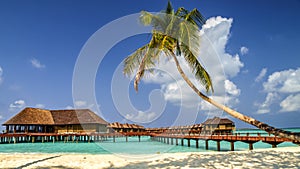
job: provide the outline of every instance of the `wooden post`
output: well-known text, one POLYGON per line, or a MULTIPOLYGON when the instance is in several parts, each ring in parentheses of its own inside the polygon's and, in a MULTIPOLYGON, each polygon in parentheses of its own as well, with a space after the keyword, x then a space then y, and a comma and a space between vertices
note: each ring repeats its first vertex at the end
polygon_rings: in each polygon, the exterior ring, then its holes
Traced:
POLYGON ((14 143, 15 145, 17 141, 16 137, 12 137, 14 138, 14 143))
POLYGON ((173 145, 173 138, 171 138, 171 145, 173 145))
POLYGON ((126 142, 128 142, 128 136, 126 136, 126 142))
POLYGON ((42 143, 44 143, 44 136, 42 136, 42 143))
POLYGON ((272 144, 272 148, 276 148, 277 146, 277 144, 272 144))
POLYGON ((220 141, 217 141, 217 151, 220 151, 220 141))
POLYGON ((196 139, 195 142, 196 140, 196 148, 199 148, 199 142, 198 141, 200 140, 196 139))
POLYGON ((139 134, 138 139, 140 143, 141 140, 141 136, 139 134))
POLYGON ((190 147, 190 139, 186 139, 188 140, 188 147, 190 147))
POLYGON ((234 151, 234 142, 230 142, 231 146, 231 151, 234 151))
POLYGON ((167 138, 167 144, 169 144, 169 139, 171 138, 167 138))
POLYGON ((176 138, 176 144, 178 147, 178 138, 176 138))
POLYGON ((249 150, 253 150, 253 143, 249 143, 249 150))
POLYGON ((36 142, 35 141, 35 136, 33 136, 32 139, 32 143, 36 142))
POLYGON ((115 136, 113 136, 113 142, 115 142, 115 136))
POLYGON ((184 139, 181 139, 181 146, 184 146, 184 139))
POLYGON ((209 144, 208 140, 205 140, 205 145, 207 151, 209 148, 209 144))

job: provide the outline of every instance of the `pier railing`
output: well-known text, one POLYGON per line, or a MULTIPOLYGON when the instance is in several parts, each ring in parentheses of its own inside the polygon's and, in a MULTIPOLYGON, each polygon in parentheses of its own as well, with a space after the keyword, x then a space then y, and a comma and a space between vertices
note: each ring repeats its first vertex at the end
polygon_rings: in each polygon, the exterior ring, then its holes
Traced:
POLYGON ((253 150, 253 144, 260 141, 270 144, 274 149, 279 144, 285 142, 292 142, 296 144, 300 145, 300 142, 296 142, 286 138, 282 138, 274 136, 266 136, 261 133, 248 133, 241 134, 237 133, 230 135, 201 135, 201 133, 162 133, 140 132, 126 132, 122 133, 117 132, 113 133, 8 133, 0 134, 0 144, 8 143, 41 142, 52 142, 54 143, 58 141, 69 142, 92 142, 111 141, 116 142, 116 138, 123 137, 125 138, 126 142, 128 142, 128 137, 132 137, 136 136, 138 139, 138 141, 141 141, 141 136, 150 136, 152 141, 158 141, 169 144, 174 144, 179 145, 179 140, 184 147, 184 140, 188 141, 187 142, 187 146, 191 146, 191 141, 195 141, 196 147, 197 149, 199 146, 199 140, 205 140, 205 148, 209 150, 209 141, 215 141, 217 144, 217 150, 221 151, 220 144, 221 141, 225 141, 230 142, 231 146, 231 150, 234 151, 234 143, 238 141, 243 142, 249 144, 249 150, 253 150))

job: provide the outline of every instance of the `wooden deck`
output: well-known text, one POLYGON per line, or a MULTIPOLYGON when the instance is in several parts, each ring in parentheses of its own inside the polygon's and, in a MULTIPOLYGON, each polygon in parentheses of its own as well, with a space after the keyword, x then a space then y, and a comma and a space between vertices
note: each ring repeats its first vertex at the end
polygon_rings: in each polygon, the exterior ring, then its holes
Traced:
POLYGON ((141 141, 141 136, 150 136, 152 140, 174 145, 179 145, 179 141, 182 146, 184 146, 184 140, 186 140, 189 148, 191 141, 195 141, 196 148, 199 148, 199 140, 205 140, 205 148, 209 150, 209 140, 217 142, 217 150, 220 151, 221 150, 220 143, 221 141, 225 141, 230 142, 231 146, 231 150, 234 151, 234 143, 238 141, 243 142, 249 144, 249 150, 253 150, 253 144, 260 141, 270 144, 274 149, 279 144, 285 142, 292 142, 296 144, 300 145, 300 142, 294 142, 290 139, 271 136, 261 136, 259 133, 257 136, 247 135, 203 135, 195 134, 191 135, 187 134, 170 134, 162 133, 162 134, 146 132, 127 132, 125 133, 10 133, 0 134, 0 144, 10 143, 39 142, 51 142, 55 143, 56 141, 67 142, 95 142, 108 141, 108 138, 111 138, 115 143, 117 137, 124 137, 127 143, 129 137, 137 136, 139 141, 141 141))

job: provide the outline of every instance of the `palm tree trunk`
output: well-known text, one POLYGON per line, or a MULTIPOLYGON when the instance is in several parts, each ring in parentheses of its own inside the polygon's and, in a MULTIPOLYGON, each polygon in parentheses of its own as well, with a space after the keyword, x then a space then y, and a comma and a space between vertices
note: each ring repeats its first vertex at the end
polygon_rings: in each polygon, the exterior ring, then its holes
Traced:
POLYGON ((196 86, 192 83, 183 71, 177 59, 175 54, 171 51, 170 52, 176 64, 177 68, 177 69, 182 77, 186 82, 197 94, 199 96, 206 101, 220 109, 226 112, 230 115, 236 118, 254 126, 258 128, 276 136, 277 136, 290 139, 298 143, 300 142, 300 137, 299 133, 295 133, 275 128, 264 123, 254 119, 254 118, 244 115, 232 109, 213 100, 198 90, 196 86))

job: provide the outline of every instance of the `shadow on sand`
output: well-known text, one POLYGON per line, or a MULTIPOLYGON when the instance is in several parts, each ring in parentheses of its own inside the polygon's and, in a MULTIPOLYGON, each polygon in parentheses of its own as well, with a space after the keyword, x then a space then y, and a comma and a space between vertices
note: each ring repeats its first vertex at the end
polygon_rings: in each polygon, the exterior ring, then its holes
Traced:
MULTIPOLYGON (((23 165, 16 168, 17 169, 22 169, 30 166, 31 165, 44 161, 59 157, 61 156, 53 156, 51 157, 50 157, 39 160, 34 161, 23 165)), ((61 166, 55 166, 51 167, 52 169, 54 167, 55 168, 61 169, 59 168, 63 169, 67 169, 65 167, 61 166)))
POLYGON ((294 154, 290 152, 281 153, 273 151, 262 153, 257 152, 255 153, 250 151, 246 153, 240 153, 218 154, 192 154, 186 158, 180 159, 167 158, 158 160, 143 162, 144 161, 136 162, 132 163, 125 166, 119 167, 112 166, 108 168, 123 169, 150 168, 184 168, 182 167, 189 168, 295 168, 300 167, 300 154, 294 154))

